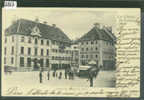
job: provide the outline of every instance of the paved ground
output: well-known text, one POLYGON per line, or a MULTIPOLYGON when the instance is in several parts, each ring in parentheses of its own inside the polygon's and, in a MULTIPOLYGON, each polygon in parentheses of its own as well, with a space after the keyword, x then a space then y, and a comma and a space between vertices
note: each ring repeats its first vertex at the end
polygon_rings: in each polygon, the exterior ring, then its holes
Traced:
MULTIPOLYGON (((10 87, 8 86, 13 86, 18 85, 23 87, 27 86, 28 87, 43 85, 43 86, 58 87, 70 87, 68 86, 77 87, 89 87, 89 83, 90 84, 87 78, 83 78, 75 77, 74 80, 69 80, 64 78, 64 71, 60 71, 63 73, 61 81, 57 78, 52 77, 52 71, 50 74, 50 80, 47 80, 47 72, 44 72, 43 75, 43 83, 40 84, 39 81, 39 72, 14 72, 10 75, 5 75, 4 80, 3 78, 3 83, 4 85, 10 87)), ((115 72, 113 71, 100 71, 96 79, 94 79, 94 87, 115 87, 115 72)), ((60 72, 59 70, 58 74, 60 72)))

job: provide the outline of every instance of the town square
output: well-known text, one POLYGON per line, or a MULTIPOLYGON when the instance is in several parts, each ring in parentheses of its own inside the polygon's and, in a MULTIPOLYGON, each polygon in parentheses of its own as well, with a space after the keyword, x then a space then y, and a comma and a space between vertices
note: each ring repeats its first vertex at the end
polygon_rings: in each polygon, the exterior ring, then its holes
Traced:
MULTIPOLYGON (((91 27, 86 30, 81 36, 77 35, 77 37, 69 33, 65 32, 65 30, 69 24, 65 24, 66 26, 62 28, 59 24, 64 25, 59 22, 60 18, 56 23, 53 18, 41 21, 43 19, 40 15, 33 18, 35 19, 30 19, 27 17, 19 17, 15 16, 10 22, 6 28, 4 32, 4 50, 3 54, 4 72, 5 76, 4 77, 6 84, 10 84, 7 86, 16 85, 24 85, 26 81, 28 87, 33 84, 46 85, 53 87, 111 87, 115 87, 116 77, 115 78, 116 60, 116 38, 114 34, 113 28, 111 23, 102 24, 102 20, 100 21, 96 21, 90 20, 89 24, 91 27), (53 22, 51 25, 49 21, 53 22), (12 82, 12 84, 8 83, 12 82)), ((57 11, 51 13, 51 16, 55 16, 52 14, 57 14, 57 11)), ((95 12, 91 14, 95 17, 95 12)), ((79 31, 78 27, 75 31, 79 31)), ((66 12, 67 16, 70 13, 66 12)), ((71 15, 74 17, 77 15, 71 15)), ((84 13, 80 11, 80 13, 84 13)))

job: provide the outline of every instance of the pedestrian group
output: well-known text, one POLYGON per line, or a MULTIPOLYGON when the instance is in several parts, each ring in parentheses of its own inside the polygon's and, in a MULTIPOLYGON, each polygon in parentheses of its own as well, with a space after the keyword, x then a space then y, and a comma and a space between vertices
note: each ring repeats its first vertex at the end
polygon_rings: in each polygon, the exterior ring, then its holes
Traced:
MULTIPOLYGON (((97 67, 97 68, 98 69, 93 72, 89 71, 88 76, 88 80, 86 80, 90 82, 90 87, 93 87, 93 78, 95 77, 96 78, 100 69, 100 68, 97 67)), ((64 75, 65 77, 65 79, 74 80, 74 71, 73 71, 69 69, 65 69, 64 75)), ((52 74, 52 75, 54 78, 58 78, 59 80, 62 79, 63 74, 61 73, 63 72, 59 72, 58 74, 57 70, 54 70, 52 74)), ((42 72, 42 71, 40 71, 39 76, 40 82, 41 84, 43 79, 42 72)), ((48 70, 47 75, 47 80, 50 80, 50 73, 48 70)))

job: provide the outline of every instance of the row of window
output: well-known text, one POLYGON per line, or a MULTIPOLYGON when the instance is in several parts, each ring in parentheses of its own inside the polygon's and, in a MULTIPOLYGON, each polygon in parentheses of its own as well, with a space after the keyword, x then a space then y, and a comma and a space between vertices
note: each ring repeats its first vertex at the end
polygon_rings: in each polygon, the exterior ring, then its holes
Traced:
MULTIPOLYGON (((25 37, 23 37, 25 36, 21 37, 21 42, 25 42, 25 37)), ((35 38, 34 43, 37 44, 38 44, 38 38, 35 38)), ((28 43, 32 43, 31 37, 28 38, 28 43)), ((44 45, 44 40, 41 40, 40 43, 42 45, 44 45)), ((47 40, 46 43, 46 45, 49 45, 49 40, 47 40)))
POLYGON ((60 50, 54 49, 51 50, 55 53, 62 53, 71 54, 73 52, 69 50, 62 50, 58 49, 60 50))
MULTIPOLYGON (((63 43, 56 41, 52 40, 54 41, 51 41, 53 45, 59 45, 63 44, 63 43)), ((21 37, 21 42, 25 42, 25 37, 23 37, 25 36, 21 37)), ((38 38, 35 38, 34 43, 37 44, 38 44, 38 38)), ((28 43, 32 43, 31 37, 28 38, 28 43)), ((44 40, 41 40, 40 43, 41 45, 45 45, 44 42, 44 40)), ((49 40, 47 40, 46 45, 49 45, 49 40)), ((67 46, 69 46, 68 43, 67 46)))
POLYGON ((81 51, 94 51, 99 49, 97 47, 93 48, 94 47, 88 48, 89 47, 85 48, 81 48, 81 51))
MULTIPOLYGON (((14 36, 12 36, 12 42, 16 41, 15 40, 14 36)), ((7 37, 5 37, 5 43, 7 43, 7 37)))
MULTIPOLYGON (((26 42, 26 40, 24 36, 22 36, 20 41, 22 42, 26 42)), ((32 41, 31 37, 29 37, 27 42, 30 43, 32 43, 32 41)), ((37 44, 38 44, 38 38, 35 38, 34 43, 37 44)), ((44 45, 44 40, 41 40, 40 43, 42 45, 44 45)), ((15 39, 13 35, 12 37, 12 41, 13 43, 15 39)), ((49 45, 49 40, 47 40, 46 44, 49 45)), ((7 36, 5 39, 5 43, 7 43, 7 36)))
MULTIPOLYGON (((11 53, 12 56, 14 53, 14 46, 12 46, 11 53)), ((5 56, 7 53, 7 48, 5 46, 4 51, 5 56)))
POLYGON ((80 63, 83 65, 88 65, 88 62, 90 62, 90 60, 80 60, 80 63))
POLYGON ((80 43, 82 44, 80 45, 84 45, 87 44, 85 45, 92 44, 97 44, 97 41, 84 41, 80 43))
MULTIPOLYGON (((34 55, 38 55, 38 48, 35 48, 34 51, 34 55)), ((31 48, 29 46, 28 51, 28 55, 31 55, 31 48)), ((21 46, 21 54, 24 54, 24 50, 25 51, 23 46, 22 48, 21 46)), ((41 49, 41 56, 45 55, 44 54, 44 49, 41 49)), ((47 55, 49 55, 49 50, 47 48, 47 55)))
POLYGON ((73 59, 70 57, 64 57, 52 56, 52 60, 62 60, 69 61, 73 59))
POLYGON ((113 46, 113 44, 114 43, 110 42, 105 41, 105 44, 108 45, 113 46))
MULTIPOLYGON (((80 43, 82 44, 80 45, 87 45, 92 44, 90 45, 97 44, 97 41, 84 41, 80 43)), ((112 45, 113 47, 113 43, 111 42, 105 41, 103 42, 107 45, 112 45)))
MULTIPOLYGON (((62 53, 66 53, 66 54, 70 53, 71 55, 72 51, 68 50, 63 50, 63 52, 59 50, 55 49, 52 49, 53 52, 58 53, 58 52, 62 53)), ((29 49, 27 51, 28 53, 26 54, 31 55, 31 48, 30 47, 26 48, 29 49)), ((38 48, 35 48, 34 50, 34 54, 37 55, 38 55, 38 48)), ((25 48, 23 47, 21 47, 21 54, 24 54, 25 48)), ((12 46, 11 51, 12 56, 14 53, 14 46, 12 46)), ((44 49, 41 49, 41 56, 45 55, 44 54, 44 49)), ((7 48, 5 47, 4 52, 5 56, 7 53, 7 48)), ((49 55, 49 50, 47 48, 47 55, 49 55)))
MULTIPOLYGON (((28 57, 29 58, 20 57, 20 67, 25 67, 23 66, 32 67, 32 62, 33 62, 32 58, 28 57), (27 62, 25 66, 25 59, 26 61, 27 59, 26 63, 27 62)), ((43 67, 45 65, 47 67, 49 67, 49 59, 44 59, 40 59, 40 66, 38 67, 43 67), (45 60, 45 64, 44 65, 44 60, 45 60)), ((37 64, 35 63, 37 62, 34 62, 34 66, 35 68, 37 64)))
MULTIPOLYGON (((22 42, 32 43, 32 37, 28 37, 28 39, 28 40, 24 38, 27 38, 27 37, 22 36, 20 40, 22 42), (27 41, 26 42, 26 40, 27 40, 27 41)), ((64 43, 57 41, 53 40, 51 41, 53 45, 59 45, 64 44, 69 47, 70 47, 70 44, 66 43, 64 43)), ((38 41, 39 43, 39 39, 37 38, 35 38, 34 41, 35 44, 39 44, 38 41)), ((40 42, 41 45, 45 45, 45 40, 41 39, 40 42)), ((12 36, 12 42, 16 41, 15 40, 14 36, 12 36)), ((49 45, 49 40, 46 40, 46 45, 49 45)), ((5 37, 5 43, 7 43, 7 37, 5 37)))
MULTIPOLYGON (((97 41, 84 41, 86 42, 81 42, 81 45, 87 44, 85 45, 92 44, 97 44, 97 41)), ((61 43, 57 41, 54 41, 53 39, 52 44, 55 45, 60 45, 61 43)), ((113 43, 111 42, 105 41, 105 44, 108 45, 113 45, 113 43)), ((25 40, 26 40, 24 36, 21 37, 21 42, 25 42, 25 40)), ((35 38, 34 43, 37 44, 38 44, 38 38, 35 38)), ((28 43, 32 43, 31 37, 28 38, 28 43)), ((42 42, 39 44, 44 45, 44 40, 39 41, 42 42)), ((12 37, 12 41, 13 43, 15 39, 13 35, 12 37)), ((47 40, 46 44, 49 45, 49 40, 47 40)), ((7 36, 5 39, 5 43, 7 43, 7 36)), ((69 44, 66 45, 69 46, 69 44)), ((63 44, 63 43, 62 42, 62 44, 63 44)))
POLYGON ((97 58, 99 56, 97 55, 81 55, 81 58, 95 58, 93 57, 97 58))

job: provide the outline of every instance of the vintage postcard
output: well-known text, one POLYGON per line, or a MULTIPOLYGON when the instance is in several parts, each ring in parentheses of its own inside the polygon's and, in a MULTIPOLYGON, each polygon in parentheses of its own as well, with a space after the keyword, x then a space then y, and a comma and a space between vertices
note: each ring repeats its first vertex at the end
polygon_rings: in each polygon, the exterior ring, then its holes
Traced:
POLYGON ((141 30, 140 21, 141 21, 139 8, 23 8, 9 9, 3 8, 2 13, 2 67, 1 65, 2 71, 2 96, 49 96, 84 97, 140 97, 140 40, 141 30))

